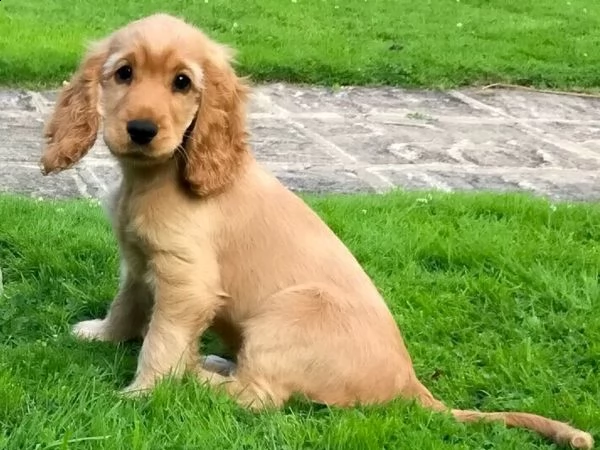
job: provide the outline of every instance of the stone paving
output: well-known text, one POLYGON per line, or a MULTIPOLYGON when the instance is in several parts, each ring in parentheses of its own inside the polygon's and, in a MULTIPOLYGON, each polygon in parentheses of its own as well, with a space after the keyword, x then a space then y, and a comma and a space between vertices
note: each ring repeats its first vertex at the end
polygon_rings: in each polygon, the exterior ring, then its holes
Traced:
MULTIPOLYGON (((552 94, 510 89, 473 89, 445 92, 415 91, 390 88, 349 88, 337 89, 273 84, 255 87, 249 114, 252 144, 256 156, 289 187, 297 191, 322 192, 383 192, 396 187, 411 189, 525 191, 559 200, 600 200, 600 98, 552 94)), ((114 162, 100 139, 87 157, 75 168, 56 176, 42 177, 37 163, 42 149, 43 122, 52 109, 57 92, 0 91, 0 192, 10 192, 45 198, 100 197, 119 175, 114 162)))

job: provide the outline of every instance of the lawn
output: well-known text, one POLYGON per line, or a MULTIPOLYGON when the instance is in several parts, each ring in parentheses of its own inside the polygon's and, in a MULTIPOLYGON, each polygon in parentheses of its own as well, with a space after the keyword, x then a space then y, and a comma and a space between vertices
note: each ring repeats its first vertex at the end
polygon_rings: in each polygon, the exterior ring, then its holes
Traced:
MULTIPOLYGON (((452 406, 488 410, 527 410, 570 422, 599 436, 600 432, 600 362, 600 204, 557 205, 519 195, 395 193, 383 196, 342 196, 308 197, 308 201, 349 246, 382 290, 405 336, 419 375, 434 393, 452 406)), ((435 449, 549 449, 555 447, 526 431, 482 424, 462 425, 399 400, 381 407, 344 410, 317 408, 296 400, 283 411, 254 415, 240 409, 225 397, 211 393, 190 380, 161 386, 148 400, 122 400, 114 394, 133 377, 139 344, 116 345, 80 342, 69 336, 69 324, 103 314, 117 286, 118 259, 114 239, 98 205, 89 201, 47 202, 0 196, 0 264, 4 279, 4 294, 0 298, 0 449, 286 449, 393 449, 404 448, 435 449)), ((206 340, 207 351, 219 351, 219 343, 209 336, 206 340)))
POLYGON ((493 82, 506 82, 562 89, 595 89, 600 83, 600 32, 600 2, 588 0, 228 0, 165 0, 109 1, 79 0, 52 3, 46 0, 4 0, 0 5, 0 85, 52 86, 68 77, 81 55, 84 43, 100 37, 133 19, 158 11, 170 12, 184 17, 203 28, 214 38, 230 44, 239 50, 239 70, 259 81, 287 81, 326 84, 388 84, 417 87, 442 88, 493 82))

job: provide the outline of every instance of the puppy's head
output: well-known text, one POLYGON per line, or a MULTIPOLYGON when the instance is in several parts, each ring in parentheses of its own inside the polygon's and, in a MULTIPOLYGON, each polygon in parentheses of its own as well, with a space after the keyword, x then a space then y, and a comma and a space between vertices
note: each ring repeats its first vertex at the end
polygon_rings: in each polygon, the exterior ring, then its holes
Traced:
POLYGON ((141 167, 161 164, 174 159, 178 162, 184 179, 192 191, 203 196, 223 188, 233 178, 246 150, 245 107, 247 87, 236 75, 230 64, 231 53, 228 48, 211 40, 198 29, 174 17, 158 14, 131 23, 93 46, 83 60, 78 70, 60 94, 55 110, 46 127, 47 144, 42 159, 43 173, 53 173, 69 168, 86 154, 96 140, 99 124, 102 117, 104 140, 112 154, 123 163, 141 167))

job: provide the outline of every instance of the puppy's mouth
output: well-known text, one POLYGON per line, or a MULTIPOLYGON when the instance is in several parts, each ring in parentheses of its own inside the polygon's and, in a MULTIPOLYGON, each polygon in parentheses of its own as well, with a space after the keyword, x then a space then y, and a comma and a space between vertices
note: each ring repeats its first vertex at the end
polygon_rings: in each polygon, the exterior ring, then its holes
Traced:
POLYGON ((129 146, 128 148, 118 151, 111 150, 112 154, 119 159, 135 162, 146 163, 157 163, 168 159, 173 156, 171 152, 162 153, 158 154, 150 149, 139 146, 129 146))
POLYGON ((137 147, 137 146, 130 149, 126 152, 119 155, 118 156, 123 158, 140 161, 149 161, 154 160, 161 157, 151 153, 148 149, 141 147, 137 147))

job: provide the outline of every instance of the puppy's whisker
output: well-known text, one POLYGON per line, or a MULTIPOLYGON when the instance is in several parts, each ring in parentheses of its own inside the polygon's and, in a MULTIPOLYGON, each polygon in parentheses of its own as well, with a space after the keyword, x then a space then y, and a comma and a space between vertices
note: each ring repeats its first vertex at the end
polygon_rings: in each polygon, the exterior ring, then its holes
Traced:
POLYGON ((180 144, 176 148, 176 152, 180 154, 183 158, 185 164, 188 164, 189 162, 189 154, 185 146, 184 146, 180 144))

